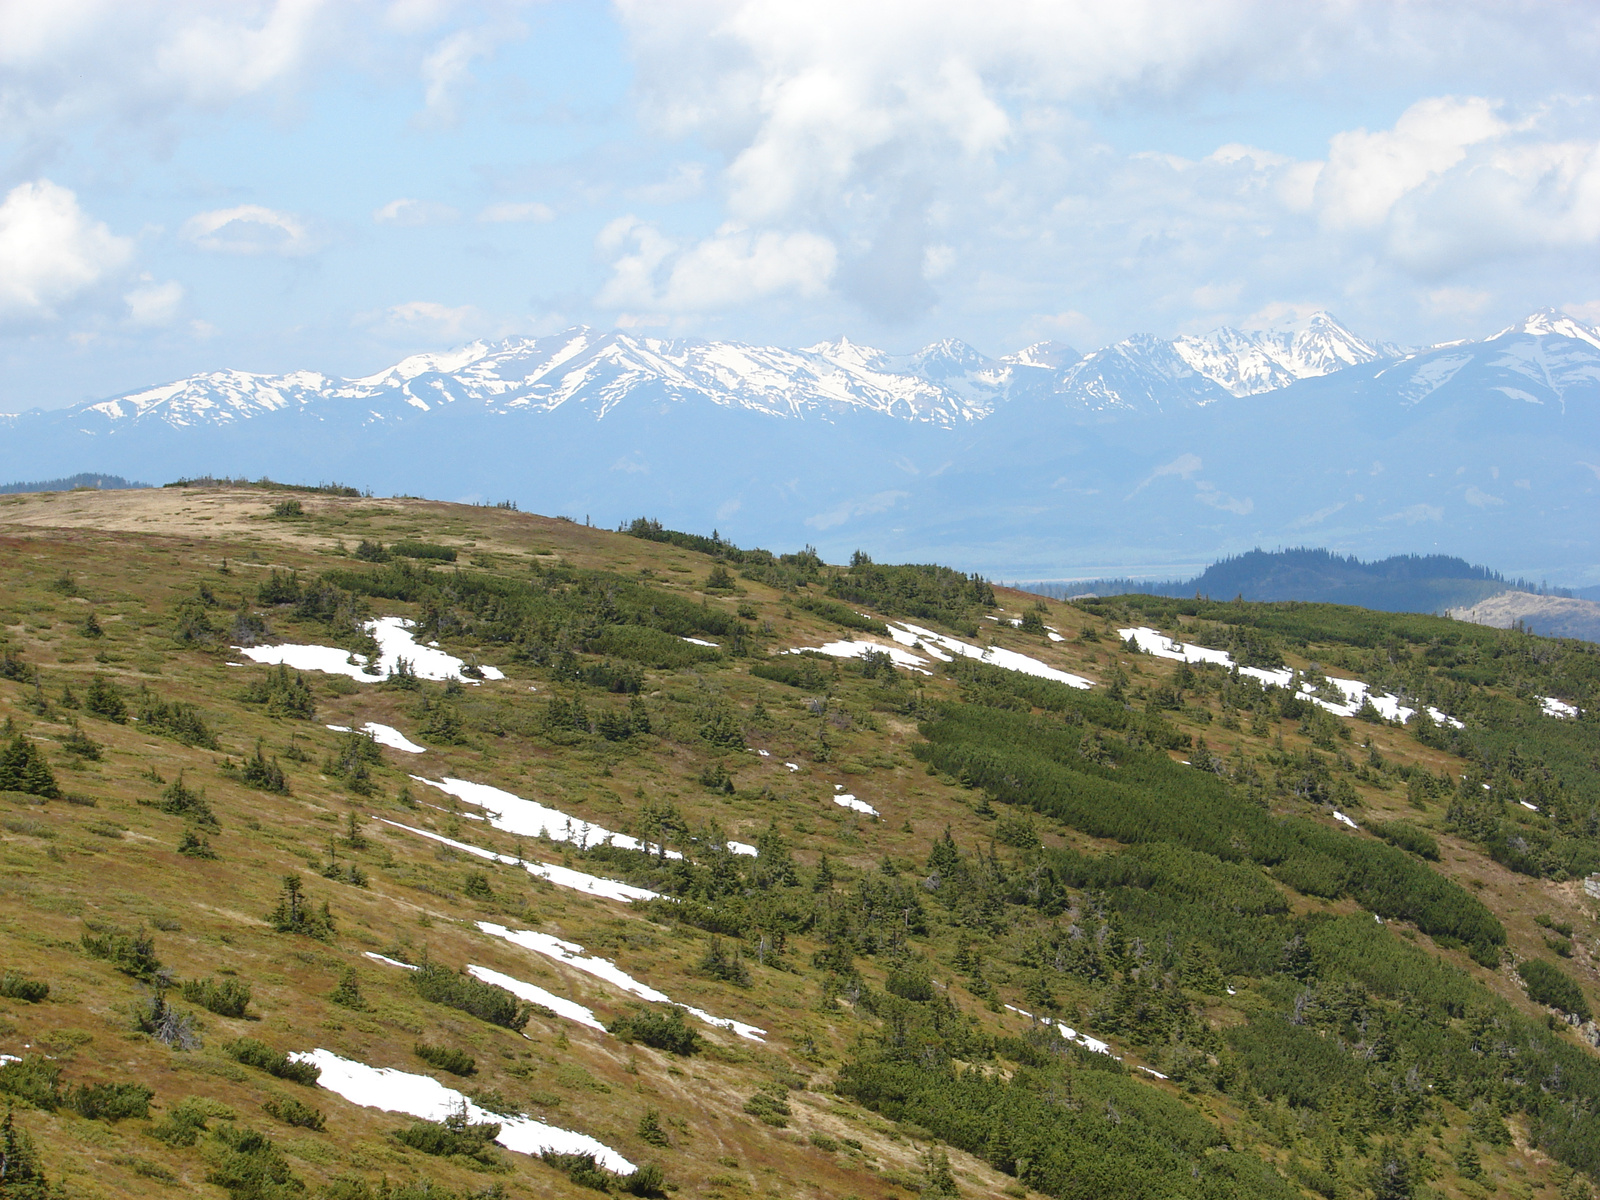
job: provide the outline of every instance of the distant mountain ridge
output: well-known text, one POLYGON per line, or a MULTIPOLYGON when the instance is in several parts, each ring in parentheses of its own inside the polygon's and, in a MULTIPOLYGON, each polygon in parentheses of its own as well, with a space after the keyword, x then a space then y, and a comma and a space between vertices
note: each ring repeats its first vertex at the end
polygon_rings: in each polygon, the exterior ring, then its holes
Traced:
POLYGON ((1426 546, 1580 584, 1597 583, 1591 516, 1600 500, 1600 330, 1546 309, 1488 338, 1411 351, 1358 337, 1324 313, 1285 329, 1164 338, 1138 335, 1086 355, 1051 341, 996 359, 950 339, 898 356, 842 338, 796 349, 580 329, 409 357, 365 378, 216 371, 68 409, 0 417, 0 479, 74 473, 87 462, 129 477, 164 479, 202 475, 345 481, 378 492, 517 501, 527 508, 615 522, 647 511, 676 527, 722 529, 743 544, 805 545, 842 558, 857 546, 906 560, 952 560, 995 576, 1049 578, 1088 562, 1203 562, 1260 545, 1314 541, 1373 558, 1426 546))
POLYGON ((1017 585, 1042 594, 1060 597, 1136 593, 1176 597, 1198 596, 1214 600, 1297 601, 1345 604, 1385 611, 1438 612, 1471 605, 1506 591, 1530 589, 1527 581, 1508 581, 1497 572, 1447 555, 1398 555, 1369 563, 1323 549, 1297 548, 1274 551, 1254 550, 1216 562, 1191 579, 1165 581, 1110 579, 1063 584, 1043 583, 1017 585))

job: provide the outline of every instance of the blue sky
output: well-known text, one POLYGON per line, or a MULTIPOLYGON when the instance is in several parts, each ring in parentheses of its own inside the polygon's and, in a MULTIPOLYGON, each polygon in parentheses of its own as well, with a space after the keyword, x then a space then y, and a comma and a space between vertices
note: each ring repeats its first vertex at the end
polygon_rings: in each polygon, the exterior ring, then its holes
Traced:
POLYGON ((898 352, 950 335, 995 355, 1050 337, 1087 349, 1130 335, 1269 323, 1327 307, 1365 336, 1415 343, 1486 334, 1544 305, 1600 322, 1600 125, 1592 77, 1600 49, 1600 5, 1567 3, 1266 4, 1245 0, 1049 0, 981 6, 966 0, 646 0, 455 4, 446 0, 111 3, 106 0, 0 1, 0 410, 67 405, 214 368, 368 374, 411 352, 585 324, 644 332, 802 345, 842 334, 898 352))

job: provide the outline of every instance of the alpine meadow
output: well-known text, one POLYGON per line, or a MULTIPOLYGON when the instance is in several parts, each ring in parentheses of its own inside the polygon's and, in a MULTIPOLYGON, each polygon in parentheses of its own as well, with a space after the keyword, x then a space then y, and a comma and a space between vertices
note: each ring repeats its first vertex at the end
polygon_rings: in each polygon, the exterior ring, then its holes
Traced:
POLYGON ((168 488, 12 494, 3 505, 4 979, 6 1194, 368 1198, 547 1195, 1199 1197, 1585 1195, 1600 1165, 1596 902, 1582 882, 1600 867, 1600 774, 1592 748, 1600 647, 1443 619, 1324 605, 1127 596, 1063 602, 1008 590, 949 568, 752 551, 642 518, 615 532, 513 510, 201 480, 168 488))

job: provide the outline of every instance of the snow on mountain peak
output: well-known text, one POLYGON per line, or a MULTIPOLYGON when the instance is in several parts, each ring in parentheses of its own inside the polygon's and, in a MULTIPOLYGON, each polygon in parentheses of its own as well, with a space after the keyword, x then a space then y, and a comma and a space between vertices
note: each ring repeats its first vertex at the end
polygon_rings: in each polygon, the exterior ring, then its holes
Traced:
POLYGON ((1173 341, 1174 350, 1196 371, 1236 396, 1258 394, 1283 387, 1297 380, 1324 375, 1351 366, 1397 356, 1391 347, 1377 347, 1357 337, 1327 312, 1318 311, 1272 329, 1247 331, 1223 327, 1204 335, 1186 335, 1173 341))
POLYGON ((1028 346, 1014 354, 1003 357, 1000 361, 1011 365, 1059 370, 1067 368, 1080 361, 1083 356, 1066 343, 1052 340, 1044 340, 1028 346))
POLYGON ((1535 336, 1560 336, 1583 341, 1600 348, 1600 327, 1585 325, 1560 310, 1546 307, 1531 314, 1486 340, 1494 340, 1512 334, 1525 334, 1535 336))

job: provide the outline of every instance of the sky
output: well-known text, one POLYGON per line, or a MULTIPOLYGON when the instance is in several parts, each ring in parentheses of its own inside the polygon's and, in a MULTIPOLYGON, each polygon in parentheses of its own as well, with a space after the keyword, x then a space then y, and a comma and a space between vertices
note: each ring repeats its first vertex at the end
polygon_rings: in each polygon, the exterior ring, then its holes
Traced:
POLYGON ((797 346, 842 336, 899 353, 951 336, 996 356, 1048 338, 1088 350, 1140 331, 1168 336, 1226 325, 1263 328, 1327 308, 1362 336, 1413 345, 1488 334, 1543 306, 1600 323, 1600 2, 1142 0, 805 0, 479 0, 162 0, 0 0, 0 411, 62 407, 213 369, 368 375, 411 353, 586 325, 659 337, 703 337, 797 346))

